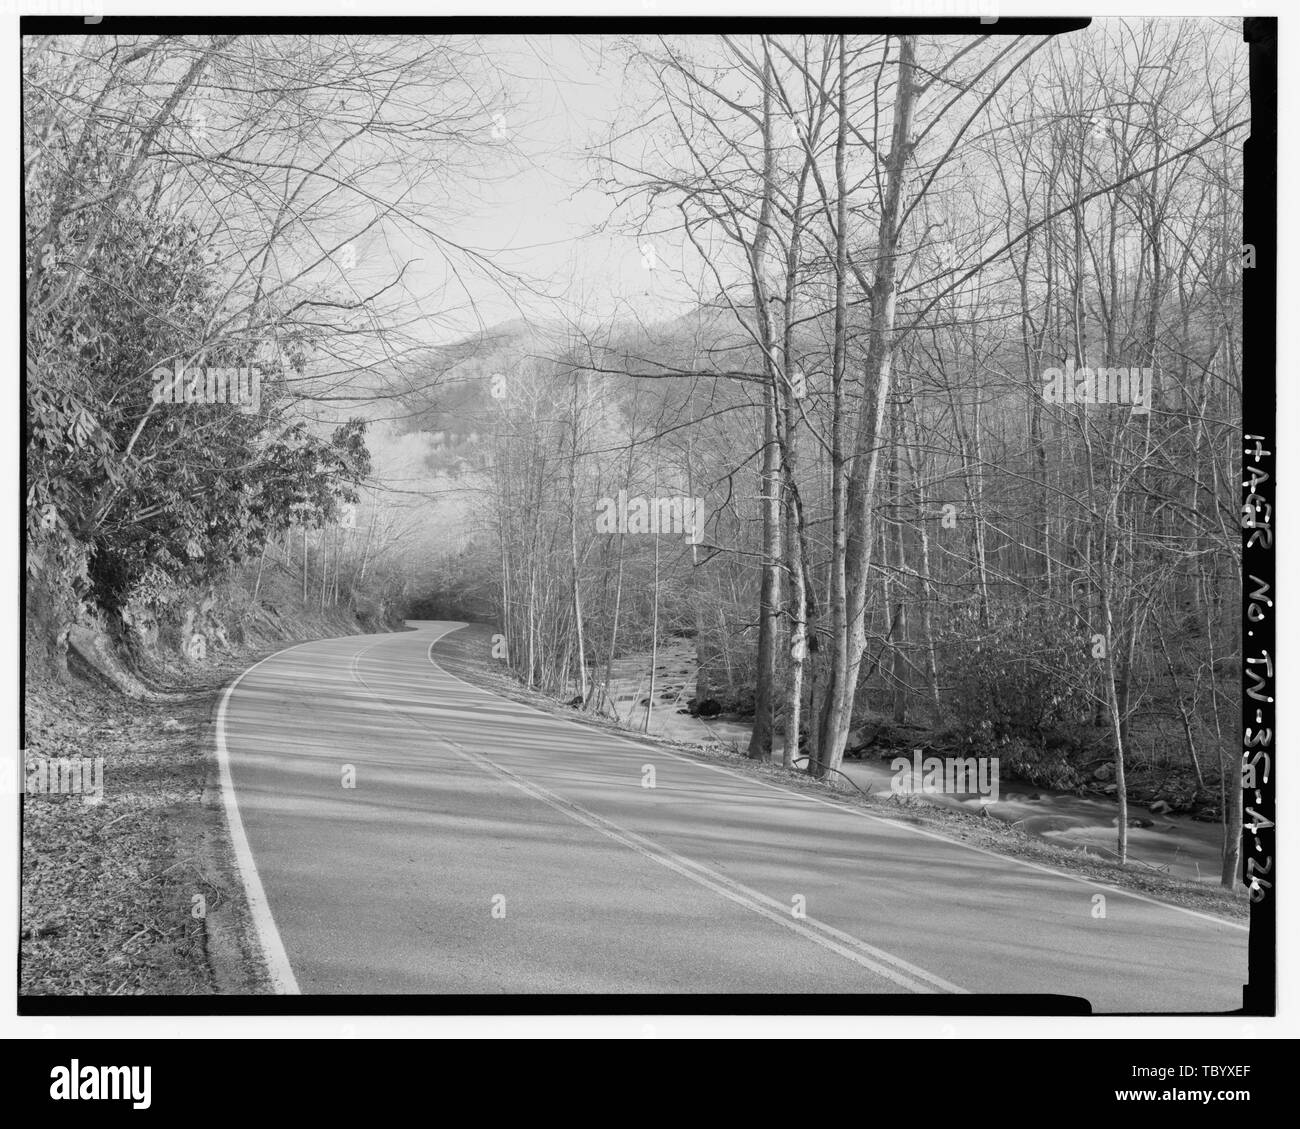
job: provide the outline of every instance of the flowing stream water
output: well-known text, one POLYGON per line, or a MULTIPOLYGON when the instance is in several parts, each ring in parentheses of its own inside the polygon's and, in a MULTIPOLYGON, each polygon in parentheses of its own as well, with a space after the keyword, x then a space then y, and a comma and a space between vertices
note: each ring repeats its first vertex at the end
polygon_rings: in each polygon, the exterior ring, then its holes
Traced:
MULTIPOLYGON (((1102 858, 1114 858, 1117 818, 1114 800, 1002 780, 997 803, 989 804, 979 795, 926 794, 921 800, 976 812, 982 810, 1033 835, 1068 848, 1084 849, 1102 858)), ((1221 825, 1172 814, 1155 814, 1131 801, 1128 852, 1132 863, 1155 867, 1175 877, 1218 883, 1223 836, 1221 825), (1135 826, 1135 820, 1150 826, 1135 826)), ((695 648, 689 640, 670 640, 658 649, 655 661, 655 685, 647 732, 672 739, 703 744, 733 745, 744 751, 752 726, 748 720, 724 717, 704 718, 681 712, 696 691, 695 648)), ((637 732, 646 731, 647 701, 650 697, 650 654, 646 653, 615 659, 611 691, 621 723, 637 732)), ((845 758, 841 771, 855 786, 874 795, 888 794, 895 773, 890 764, 897 751, 884 759, 872 753, 860 760, 845 758)), ((772 759, 780 764, 779 750, 772 759)), ((603 681, 603 666, 596 671, 603 681)))

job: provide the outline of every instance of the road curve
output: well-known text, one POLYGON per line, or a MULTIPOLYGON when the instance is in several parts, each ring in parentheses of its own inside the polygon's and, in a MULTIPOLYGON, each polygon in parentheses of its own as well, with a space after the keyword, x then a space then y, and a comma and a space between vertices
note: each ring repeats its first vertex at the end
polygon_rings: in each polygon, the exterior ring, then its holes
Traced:
POLYGON ((345 637, 291 647, 251 668, 224 696, 216 722, 226 807, 259 932, 280 990, 310 993, 1049 993, 1086 998, 1097 1012, 1226 1011, 1240 1007, 1248 937, 1242 926, 1112 890, 601 732, 513 703, 447 674, 432 658, 432 643, 459 623, 420 622, 404 633, 345 637), (1096 894, 1105 895, 1105 917, 1095 916, 1096 894))

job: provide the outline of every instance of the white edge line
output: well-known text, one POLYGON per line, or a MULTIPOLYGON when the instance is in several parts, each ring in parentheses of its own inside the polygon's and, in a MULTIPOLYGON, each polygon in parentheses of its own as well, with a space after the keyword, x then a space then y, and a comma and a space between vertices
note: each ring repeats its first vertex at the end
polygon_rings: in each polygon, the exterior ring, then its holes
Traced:
POLYGON ((230 765, 230 758, 225 736, 225 720, 228 702, 233 692, 246 677, 264 663, 289 651, 314 641, 308 641, 283 648, 249 667, 224 690, 218 709, 215 723, 216 747, 224 809, 238 867, 255 932, 276 995, 298 995, 300 991, 268 902, 249 844, 237 802, 230 765))
MULTIPOLYGON (((698 759, 657 747, 656 751, 666 756, 741 780, 866 819, 885 824, 996 859, 1081 884, 1090 888, 1171 910, 1214 924, 1249 933, 1251 927, 1216 915, 1200 912, 1152 897, 1075 875, 1030 861, 977 846, 905 822, 799 792, 790 788, 751 777, 722 766, 709 764, 698 759)), ((566 718, 556 716, 529 704, 517 702, 464 680, 435 661, 432 652, 433 646, 447 635, 468 625, 460 622, 456 627, 442 633, 429 644, 428 660, 446 675, 465 685, 523 710, 549 717, 554 721, 587 730, 592 728, 566 718)), ((645 751, 647 746, 617 733, 608 733, 610 739, 645 751)))

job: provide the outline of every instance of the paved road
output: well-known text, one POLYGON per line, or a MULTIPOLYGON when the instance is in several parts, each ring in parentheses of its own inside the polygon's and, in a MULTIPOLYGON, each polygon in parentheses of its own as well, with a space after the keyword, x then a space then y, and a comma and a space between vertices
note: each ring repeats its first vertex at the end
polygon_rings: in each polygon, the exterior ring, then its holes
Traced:
POLYGON ((1056 993, 1087 998, 1097 1011, 1212 1011, 1239 1008, 1246 974, 1246 931, 1226 922, 1108 890, 1104 918, 1094 917, 1096 886, 668 753, 657 752, 502 699, 444 672, 431 657, 431 643, 458 624, 423 622, 407 633, 349 637, 297 646, 253 667, 227 695, 217 717, 228 815, 237 804, 236 848, 280 989, 310 993, 739 993, 1056 993))

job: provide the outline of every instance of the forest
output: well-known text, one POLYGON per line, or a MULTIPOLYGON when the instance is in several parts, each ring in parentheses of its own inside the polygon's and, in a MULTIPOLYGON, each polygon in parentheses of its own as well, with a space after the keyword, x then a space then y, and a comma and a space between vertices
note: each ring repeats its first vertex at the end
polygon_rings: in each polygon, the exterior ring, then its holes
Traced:
POLYGON ((654 93, 652 141, 604 146, 593 155, 593 175, 636 231, 646 275, 670 269, 698 284, 690 312, 652 324, 520 324, 428 361, 450 389, 428 404, 428 427, 446 432, 482 519, 469 544, 446 557, 429 607, 443 615, 487 615, 503 628, 509 662, 527 684, 607 711, 614 660, 676 637, 695 641, 702 699, 753 721, 748 755, 831 774, 870 728, 913 725, 912 742, 1000 757, 1004 772, 1062 789, 1104 779, 1118 807, 1116 856, 1126 854, 1126 774, 1180 772, 1224 824, 1223 881, 1233 883, 1241 814, 1230 749, 1240 659, 1237 595, 1242 585, 1235 474, 1240 437, 1241 134, 1247 112, 1231 46, 1181 24, 1152 22, 1037 43, 814 40, 641 45, 628 55, 654 93), (701 528, 656 533, 653 504, 684 498, 700 509, 701 528), (614 500, 650 500, 615 531, 600 522, 614 500))
POLYGON ((1241 378, 1242 146, 1250 128, 1244 47, 1235 21, 1105 20, 1064 35, 611 35, 543 59, 536 84, 585 66, 609 89, 604 116, 563 159, 528 142, 530 92, 483 38, 51 36, 24 41, 27 646, 30 661, 59 668, 86 629, 125 653, 164 646, 187 655, 205 617, 217 633, 259 614, 275 572, 278 601, 334 607, 372 626, 406 617, 481 620, 501 634, 503 660, 521 683, 589 713, 613 713, 616 663, 644 663, 653 700, 658 651, 675 641, 694 651, 695 702, 748 724, 747 755, 832 780, 847 757, 876 740, 999 759, 1005 775, 1066 791, 1094 782, 1116 803, 1115 858, 1126 861, 1132 779, 1177 780, 1175 806, 1223 824, 1222 884, 1235 883, 1242 815, 1234 754, 1239 672, 1241 378), (572 239, 575 262, 615 248, 622 273, 543 278, 470 234, 499 180, 541 163, 601 207, 572 239), (258 375, 257 409, 157 400, 155 373, 179 364, 258 375))

